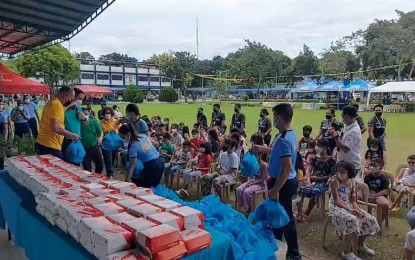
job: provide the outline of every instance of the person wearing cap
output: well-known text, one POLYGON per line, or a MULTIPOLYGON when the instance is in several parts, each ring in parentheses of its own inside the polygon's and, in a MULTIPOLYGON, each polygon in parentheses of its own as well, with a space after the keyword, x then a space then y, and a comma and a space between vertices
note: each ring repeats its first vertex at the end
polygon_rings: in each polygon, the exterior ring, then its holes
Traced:
POLYGON ((25 136, 31 136, 31 131, 28 121, 29 123, 30 116, 28 111, 24 107, 23 101, 19 99, 17 101, 17 107, 12 110, 11 115, 12 121, 14 122, 15 130, 15 137, 23 138, 25 136))
POLYGON ((25 95, 24 98, 24 108, 29 114, 29 118, 28 123, 32 133, 33 137, 36 138, 38 134, 38 122, 40 118, 38 112, 38 106, 32 101, 31 100, 31 96, 29 95, 25 95))
POLYGON ((403 259, 406 260, 412 260, 415 255, 415 206, 408 212, 407 217, 408 222, 412 230, 407 233, 406 238, 404 249, 404 254, 403 259))
POLYGON ((107 105, 107 103, 105 99, 103 99, 101 103, 101 110, 99 110, 97 116, 98 116, 98 120, 100 121, 104 119, 105 115, 103 112, 104 109, 107 105))

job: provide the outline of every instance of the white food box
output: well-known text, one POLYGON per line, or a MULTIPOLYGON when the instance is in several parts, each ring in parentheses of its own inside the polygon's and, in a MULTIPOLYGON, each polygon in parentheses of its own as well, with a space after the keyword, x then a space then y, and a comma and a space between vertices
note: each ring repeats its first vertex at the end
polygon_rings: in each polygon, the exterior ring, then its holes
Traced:
POLYGON ((65 219, 63 219, 60 215, 56 220, 56 224, 63 232, 68 233, 68 225, 65 219))
POLYGON ((80 236, 80 234, 76 225, 68 224, 68 234, 72 237, 78 242, 79 242, 80 236))
MULTIPOLYGON (((71 187, 69 188, 61 189, 59 193, 63 195, 76 196, 77 196, 88 193, 89 192, 81 188, 71 187)), ((84 184, 83 182, 81 185, 84 184)))
POLYGON ((167 199, 163 200, 161 200, 153 202, 151 204, 158 207, 162 208, 164 211, 169 212, 172 210, 183 206, 183 205, 174 201, 167 199))
POLYGON ((93 173, 95 174, 84 175, 80 176, 80 179, 87 182, 94 183, 98 184, 101 180, 105 180, 107 179, 104 175, 98 174, 93 173))
POLYGON ((142 201, 137 199, 131 198, 130 199, 122 200, 115 202, 118 205, 122 207, 127 210, 132 207, 145 203, 145 202, 142 201))
POLYGON ((103 204, 112 202, 113 201, 109 198, 103 197, 96 197, 94 198, 88 199, 84 201, 85 204, 92 207, 95 205, 103 204))
POLYGON ((104 189, 105 187, 106 186, 96 183, 89 183, 81 185, 81 189, 82 188, 89 192, 96 190, 104 189))
POLYGON ((59 206, 63 205, 74 204, 78 202, 78 201, 73 198, 66 195, 46 195, 45 206, 46 208, 54 214, 58 214, 58 210, 59 206))
POLYGON ((133 234, 125 229, 115 224, 111 226, 107 226, 102 229, 93 230, 92 235, 92 242, 94 246, 93 250, 93 254, 98 258, 105 257, 106 255, 126 250, 130 248, 135 239, 133 234))
POLYGON ((92 189, 91 193, 96 196, 105 196, 113 194, 118 194, 119 192, 117 190, 104 188, 105 189, 93 190, 92 189))
POLYGON ((122 221, 121 226, 135 235, 136 235, 138 231, 156 226, 158 225, 158 224, 147 219, 143 218, 135 218, 137 219, 125 220, 127 221, 122 221))
POLYGON ((107 216, 107 219, 113 223, 121 226, 122 222, 124 221, 133 220, 131 219, 136 219, 138 218, 126 212, 123 212, 121 213, 110 215, 107 216))
POLYGON ((46 209, 44 215, 44 216, 49 223, 53 226, 57 225, 56 224, 56 220, 59 215, 55 214, 54 214, 50 211, 46 209))
POLYGON ((143 201, 150 203, 150 204, 157 201, 163 200, 167 199, 166 198, 153 194, 152 195, 138 196, 137 198, 143 201))
POLYGON ((122 181, 112 180, 102 180, 98 182, 100 183, 98 184, 101 184, 105 186, 107 188, 111 187, 108 185, 119 183, 122 181))
POLYGON ((126 210, 120 206, 116 204, 111 202, 112 203, 108 203, 97 205, 94 206, 95 209, 103 213, 104 215, 105 216, 120 213, 125 212, 126 210))
POLYGON ((112 226, 113 224, 106 218, 102 216, 101 217, 89 218, 85 218, 80 221, 78 225, 78 230, 81 236, 88 240, 92 242, 92 230, 102 228, 106 226, 112 226))
POLYGON ((82 208, 76 208, 68 209, 68 212, 66 218, 65 218, 69 225, 74 225, 77 229, 78 223, 79 223, 81 219, 98 217, 103 215, 102 212, 97 211, 97 210, 90 207, 86 207, 82 208))
POLYGON ((160 208, 147 203, 143 203, 143 204, 138 205, 130 208, 129 211, 130 214, 134 215, 134 216, 147 218, 150 215, 156 214, 162 212, 162 209, 160 208))
POLYGON ((192 229, 198 227, 202 228, 203 227, 204 217, 203 213, 200 211, 187 206, 183 206, 185 207, 181 207, 171 210, 171 213, 178 216, 183 218, 184 222, 184 229, 192 229))
POLYGON ((125 194, 126 190, 127 191, 133 190, 138 188, 137 187, 135 184, 127 182, 118 182, 120 183, 111 184, 110 183, 109 188, 114 189, 119 191, 120 193, 125 194))
POLYGON ((46 211, 45 207, 38 204, 36 207, 36 211, 42 216, 45 216, 45 209, 46 211))
POLYGON ((143 254, 140 250, 136 249, 130 249, 132 250, 128 250, 112 254, 108 255, 104 258, 101 259, 103 260, 151 260, 143 254))
POLYGON ((115 202, 119 201, 134 198, 132 197, 127 195, 119 194, 109 194, 111 195, 107 195, 106 197, 111 199, 114 203, 115 202))
POLYGON ((154 193, 153 192, 152 189, 148 188, 142 188, 140 187, 136 189, 132 189, 124 192, 126 193, 124 194, 138 198, 140 196, 150 195, 154 193))
POLYGON ((89 240, 82 236, 80 236, 79 243, 91 254, 93 254, 93 245, 91 241, 92 240, 89 240))
POLYGON ((172 214, 168 212, 162 212, 157 214, 151 215, 148 218, 148 220, 152 221, 158 224, 165 224, 173 227, 179 230, 183 230, 184 226, 184 223, 183 218, 176 215, 172 214))

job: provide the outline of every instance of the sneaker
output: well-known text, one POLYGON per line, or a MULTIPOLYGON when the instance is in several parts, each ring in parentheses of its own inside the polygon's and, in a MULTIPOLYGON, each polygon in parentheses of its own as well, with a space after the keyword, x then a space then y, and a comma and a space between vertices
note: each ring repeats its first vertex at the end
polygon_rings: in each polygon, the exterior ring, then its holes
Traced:
POLYGON ((373 249, 369 248, 364 244, 363 246, 359 247, 358 246, 358 251, 365 254, 370 256, 374 256, 375 255, 375 251, 373 249))
POLYGON ((362 260, 362 259, 358 257, 353 253, 352 252, 346 255, 343 251, 341 254, 342 259, 347 260, 362 260))

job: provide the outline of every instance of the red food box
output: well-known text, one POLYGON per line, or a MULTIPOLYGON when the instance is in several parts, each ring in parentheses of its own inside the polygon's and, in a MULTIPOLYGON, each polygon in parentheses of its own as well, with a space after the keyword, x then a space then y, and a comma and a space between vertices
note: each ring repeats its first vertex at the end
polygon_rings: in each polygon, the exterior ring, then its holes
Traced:
POLYGON ((183 218, 172 214, 168 212, 164 212, 160 213, 152 215, 149 216, 148 219, 158 224, 166 224, 171 226, 179 230, 183 230, 184 226, 183 218))
POLYGON ((167 249, 171 247, 180 243, 180 234, 179 230, 172 227, 168 225, 163 224, 154 227, 143 230, 137 232, 136 237, 137 242, 144 251, 143 252, 147 255, 154 255, 154 254, 167 249))
POLYGON ((192 229, 198 227, 203 228, 204 216, 202 212, 187 206, 183 206, 185 207, 182 207, 171 210, 171 213, 178 216, 183 218, 184 222, 184 229, 192 229))
POLYGON ((140 200, 136 199, 130 197, 130 199, 121 200, 116 202, 115 203, 127 210, 132 207, 134 207, 141 204, 146 203, 140 200))
POLYGON ((156 214, 161 212, 163 211, 161 208, 151 205, 147 203, 145 203, 132 207, 129 208, 129 213, 133 215, 138 217, 142 217, 146 218, 150 215, 156 214))
POLYGON ((127 221, 122 221, 121 226, 128 230, 129 231, 134 234, 137 234, 138 231, 146 229, 157 226, 158 224, 144 218, 135 218, 137 219, 125 220, 127 221))
POLYGON ((131 248, 131 246, 134 242, 134 235, 130 232, 120 226, 114 224, 111 226, 106 226, 103 228, 94 229, 91 236, 93 245, 93 253, 96 257, 101 258, 114 253, 126 250, 131 248))
POLYGON ((212 241, 211 234, 204 230, 197 228, 190 230, 185 230, 181 232, 181 241, 185 244, 188 255, 199 251, 205 248, 211 247, 210 246, 212 241))
POLYGON ((125 212, 125 209, 116 204, 112 202, 108 203, 98 205, 94 205, 94 208, 99 211, 103 213, 105 217, 106 216, 120 213, 125 212))
POLYGON ((161 200, 153 202, 151 204, 158 207, 162 208, 164 211, 169 212, 172 210, 183 206, 183 205, 174 201, 167 199, 163 200, 161 200))
POLYGON ((176 260, 182 258, 187 252, 184 243, 180 242, 180 243, 169 248, 152 255, 154 256, 151 258, 154 260, 176 260))
POLYGON ((121 213, 110 215, 107 216, 107 219, 113 223, 121 226, 121 223, 124 221, 133 220, 138 218, 126 212, 123 212, 121 213))

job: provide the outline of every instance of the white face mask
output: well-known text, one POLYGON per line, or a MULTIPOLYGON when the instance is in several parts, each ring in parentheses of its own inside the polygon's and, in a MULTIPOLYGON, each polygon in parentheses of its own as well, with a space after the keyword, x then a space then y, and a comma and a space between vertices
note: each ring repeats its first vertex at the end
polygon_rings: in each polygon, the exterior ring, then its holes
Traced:
POLYGON ((177 129, 171 129, 172 134, 173 133, 177 133, 177 129))
POLYGON ((21 105, 19 105, 18 108, 19 111, 21 111, 25 108, 21 105))
POLYGON ((77 106, 81 106, 82 104, 82 100, 76 100, 75 103, 77 106))
POLYGON ((274 119, 273 123, 274 127, 278 129, 278 125, 280 120, 276 119, 274 119))
POLYGON ((25 103, 27 104, 30 103, 30 99, 25 99, 24 102, 25 103))
POLYGON ((371 146, 370 150, 376 152, 374 151, 378 151, 378 148, 372 148, 371 146))
POLYGON ((105 114, 105 118, 107 119, 111 119, 112 115, 111 117, 111 114, 105 114))
POLYGON ((0 110, 4 109, 4 105, 0 105, 0 110))
POLYGON ((316 154, 317 156, 321 156, 323 149, 324 148, 318 147, 315 148, 316 154))

